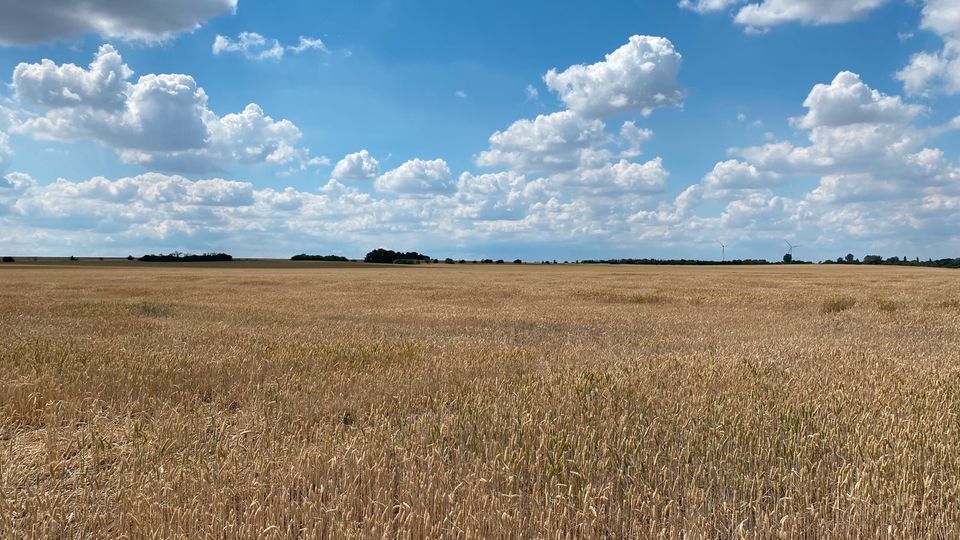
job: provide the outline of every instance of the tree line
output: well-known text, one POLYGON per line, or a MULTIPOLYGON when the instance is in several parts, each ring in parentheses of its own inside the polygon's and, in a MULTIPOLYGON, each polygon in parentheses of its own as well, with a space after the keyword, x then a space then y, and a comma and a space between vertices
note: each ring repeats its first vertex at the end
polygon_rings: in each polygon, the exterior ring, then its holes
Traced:
POLYGON ((229 262, 234 259, 231 255, 224 253, 185 254, 178 252, 174 252, 169 254, 145 255, 137 259, 142 262, 148 262, 152 263, 159 262, 229 262))
MULTIPOLYGON (((769 265, 774 264, 815 264, 811 262, 794 260, 789 254, 784 256, 783 261, 774 263, 765 259, 737 259, 725 261, 690 259, 629 258, 610 259, 589 259, 575 262, 581 264, 713 266, 769 265)), ((960 258, 946 258, 921 260, 918 256, 913 259, 895 256, 886 258, 879 255, 867 255, 860 259, 850 252, 846 256, 821 261, 820 264, 871 265, 888 265, 960 269, 960 258)), ((389 264, 410 264, 433 263, 456 264, 507 264, 503 259, 468 260, 447 258, 442 261, 416 251, 404 252, 381 248, 377 248, 367 253, 362 261, 366 263, 389 264)), ((126 260, 152 263, 163 262, 233 262, 233 257, 227 253, 214 252, 199 254, 185 254, 177 251, 167 254, 149 254, 136 259, 131 255, 126 260)), ((347 257, 336 255, 310 255, 303 253, 290 258, 295 261, 350 262, 347 257)), ((9 256, 3 256, 2 263, 14 263, 15 259, 9 256)), ((511 264, 525 264, 522 259, 514 259, 511 264)), ((79 261, 77 257, 71 256, 70 261, 79 261)), ((538 264, 551 264, 549 260, 538 264)), ((552 264, 559 264, 554 260, 552 264)))
POLYGON ((843 257, 839 257, 835 260, 825 260, 821 264, 875 265, 914 266, 922 267, 951 268, 955 269, 960 268, 960 258, 954 258, 930 259, 923 261, 916 257, 912 260, 906 257, 893 257, 885 258, 879 255, 865 255, 862 260, 858 259, 855 255, 849 253, 843 257))

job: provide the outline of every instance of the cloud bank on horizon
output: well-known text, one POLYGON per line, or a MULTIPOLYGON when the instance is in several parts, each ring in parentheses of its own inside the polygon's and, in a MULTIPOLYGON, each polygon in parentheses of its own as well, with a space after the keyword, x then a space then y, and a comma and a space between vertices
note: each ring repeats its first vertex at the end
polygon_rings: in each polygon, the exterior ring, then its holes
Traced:
MULTIPOLYGON (((259 62, 235 63, 227 60, 327 62, 334 57, 327 38, 270 39, 257 28, 221 32, 208 26, 243 13, 236 0, 189 2, 42 1, 25 4, 1 0, 0 42, 6 53, 35 58, 34 48, 86 40, 101 41, 82 64, 50 58, 18 61, 11 69, 8 95, 0 94, 0 251, 18 254, 124 254, 148 251, 230 251, 237 255, 283 256, 304 251, 339 252, 354 256, 380 245, 454 256, 493 254, 571 259, 610 256, 710 256, 718 239, 740 247, 734 256, 776 258, 782 238, 802 240, 812 258, 834 257, 859 247, 891 255, 954 256, 960 247, 960 167, 950 139, 960 128, 960 118, 949 111, 960 88, 960 0, 926 0, 916 6, 919 30, 937 38, 939 48, 908 53, 887 78, 901 85, 901 92, 879 90, 888 80, 867 80, 855 64, 807 85, 805 98, 784 115, 751 122, 756 127, 781 121, 789 133, 767 132, 762 141, 728 147, 707 158, 716 164, 693 177, 670 172, 698 147, 651 147, 676 126, 656 124, 658 114, 683 118, 698 100, 710 100, 709 89, 692 90, 682 83, 687 59, 681 41, 653 35, 631 34, 601 57, 560 68, 542 64, 539 83, 518 85, 515 103, 540 110, 479 136, 486 143, 445 156, 424 145, 416 155, 376 154, 361 129, 342 143, 353 147, 334 161, 308 147, 312 130, 324 130, 304 109, 305 122, 268 113, 283 102, 273 98, 269 81, 258 86, 269 106, 220 97, 233 91, 217 81, 226 70, 258 69, 259 62), (151 73, 123 58, 131 50, 142 60, 156 43, 169 47, 186 40, 202 40, 216 74, 151 73), (42 177, 31 170, 47 166, 41 154, 78 152, 85 144, 106 151, 97 159, 114 161, 92 177, 42 177), (209 94, 199 80, 214 80, 209 94)), ((758 47, 782 27, 802 35, 814 27, 869 23, 874 14, 890 7, 893 0, 682 0, 671 9, 704 17, 725 16, 758 47)), ((348 114, 370 96, 354 90, 359 101, 311 105, 348 114)), ((482 100, 487 92, 446 91, 460 103, 482 100)), ((730 110, 732 122, 746 124, 747 115, 730 110)), ((352 53, 336 56, 349 64, 352 53)))

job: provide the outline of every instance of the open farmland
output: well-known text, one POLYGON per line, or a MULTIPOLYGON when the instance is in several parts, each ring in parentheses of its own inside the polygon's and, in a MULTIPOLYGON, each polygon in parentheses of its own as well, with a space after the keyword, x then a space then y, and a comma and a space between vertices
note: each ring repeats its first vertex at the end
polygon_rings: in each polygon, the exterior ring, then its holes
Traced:
POLYGON ((605 266, 451 266, 332 268, 79 267, 6 265, 0 269, 0 537, 342 538, 347 537, 584 538, 959 537, 960 516, 960 274, 942 270, 878 267, 693 268, 605 266))

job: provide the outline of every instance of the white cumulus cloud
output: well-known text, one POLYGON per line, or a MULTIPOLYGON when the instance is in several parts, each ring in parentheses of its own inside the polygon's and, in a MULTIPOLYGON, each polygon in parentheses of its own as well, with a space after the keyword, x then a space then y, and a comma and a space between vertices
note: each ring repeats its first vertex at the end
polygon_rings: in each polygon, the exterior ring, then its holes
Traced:
POLYGON ((937 34, 943 39, 944 45, 939 51, 924 51, 913 55, 907 65, 896 73, 896 77, 902 82, 907 93, 913 95, 929 95, 937 93, 952 94, 960 93, 960 3, 956 0, 926 0, 922 10, 921 27, 937 34))
POLYGON ((863 82, 858 75, 847 70, 838 74, 830 84, 816 84, 802 105, 808 109, 808 113, 797 121, 798 126, 805 128, 813 128, 821 126, 840 126, 858 123, 885 123, 900 124, 909 123, 925 110, 922 106, 905 104, 899 96, 889 96, 872 89, 863 82))
POLYGON ((379 173, 379 163, 367 150, 363 149, 358 152, 347 155, 337 163, 332 172, 331 177, 335 179, 344 179, 367 180, 376 178, 379 173))
POLYGON ((591 65, 574 65, 561 72, 551 69, 543 78, 548 87, 556 92, 569 109, 589 118, 600 118, 630 111, 648 115, 656 108, 680 105, 685 93, 678 85, 677 78, 682 58, 667 38, 635 35, 630 38, 628 43, 606 56, 605 60, 591 65))
MULTIPOLYGON (((525 173, 535 173, 554 172, 573 169, 598 160, 596 146, 605 140, 604 123, 596 119, 587 119, 572 111, 562 111, 546 115, 539 115, 533 120, 518 120, 505 130, 496 132, 489 137, 490 148, 477 155, 477 164, 482 167, 500 167, 525 173)), ((605 154, 599 159, 606 160, 605 154)))
POLYGON ((385 173, 376 179, 375 186, 378 191, 407 195, 425 195, 452 192, 455 187, 449 167, 443 159, 423 160, 418 158, 406 162, 396 168, 385 173))
POLYGON ((70 64, 58 65, 48 59, 36 64, 21 63, 14 71, 12 85, 17 101, 35 113, 13 129, 40 139, 65 141, 83 139, 96 141, 116 151, 124 161, 165 170, 186 171, 214 170, 234 163, 284 165, 307 165, 315 163, 306 149, 298 146, 303 134, 290 120, 274 120, 255 104, 248 105, 243 111, 220 116, 209 109, 207 95, 189 74, 147 74, 130 83, 133 71, 125 65, 119 53, 111 45, 103 45, 87 69, 70 64))

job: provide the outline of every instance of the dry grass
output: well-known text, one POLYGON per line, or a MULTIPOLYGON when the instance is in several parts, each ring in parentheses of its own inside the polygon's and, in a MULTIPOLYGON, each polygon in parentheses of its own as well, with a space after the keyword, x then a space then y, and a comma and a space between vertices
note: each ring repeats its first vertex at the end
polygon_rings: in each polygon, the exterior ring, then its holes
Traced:
POLYGON ((449 537, 462 538, 957 538, 960 530, 960 310, 943 299, 956 297, 957 273, 925 269, 869 268, 422 267, 369 269, 33 268, 0 268, 0 536, 4 538, 249 538, 449 537), (853 299, 884 298, 839 308, 853 299))

